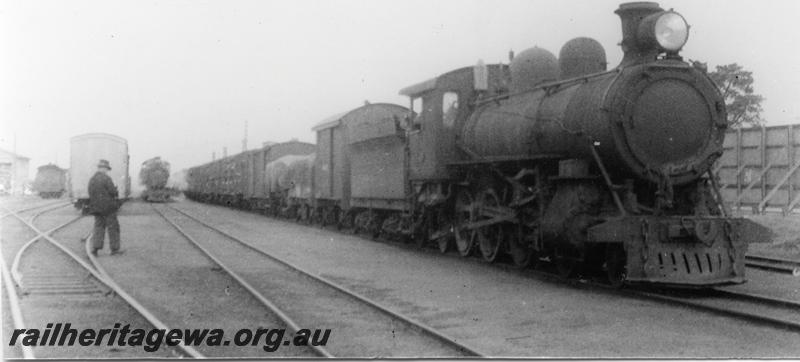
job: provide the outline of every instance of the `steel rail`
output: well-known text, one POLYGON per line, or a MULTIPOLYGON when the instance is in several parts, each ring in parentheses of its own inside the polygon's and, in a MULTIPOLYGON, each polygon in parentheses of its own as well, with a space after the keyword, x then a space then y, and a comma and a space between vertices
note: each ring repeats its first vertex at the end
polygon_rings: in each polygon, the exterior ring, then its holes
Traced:
POLYGON ((800 323, 744 311, 707 304, 700 301, 695 301, 685 298, 669 296, 657 293, 638 291, 629 294, 646 298, 689 307, 714 313, 719 315, 733 317, 767 325, 783 330, 790 330, 796 332, 800 332, 800 323))
MULTIPOLYGON (((566 279, 562 277, 539 270, 522 270, 509 266, 501 266, 507 271, 526 277, 565 283, 574 288, 601 291, 631 298, 647 299, 667 304, 683 306, 720 315, 764 324, 781 329, 788 329, 800 332, 800 323, 759 315, 752 313, 733 310, 705 304, 701 301, 696 302, 690 299, 670 296, 638 289, 634 286, 620 289, 612 286, 594 281, 581 281, 566 279)), ((710 290, 722 297, 727 297, 785 308, 795 308, 800 312, 800 302, 754 294, 742 292, 736 292, 714 288, 710 290)))
MULTIPOLYGON (((19 270, 19 266, 22 256, 26 250, 36 242, 41 239, 43 235, 51 235, 57 231, 83 218, 82 214, 60 225, 50 229, 41 234, 38 235, 26 242, 17 252, 13 260, 11 267, 11 275, 17 285, 22 286, 22 275, 19 270)), ((35 215, 30 220, 32 224, 39 215, 35 215)))
POLYGON ((455 341, 455 339, 442 333, 423 323, 394 311, 378 302, 363 296, 325 278, 314 274, 294 264, 277 257, 205 222, 192 215, 172 206, 168 205, 166 206, 203 225, 219 234, 224 236, 252 250, 292 269, 309 278, 313 279, 372 307, 394 318, 402 321, 408 325, 418 330, 433 336, 437 339, 445 343, 455 347, 459 350, 474 357, 484 357, 485 355, 474 348, 455 341))
MULTIPOLYGON (((151 205, 154 211, 172 226, 185 238, 193 244, 198 249, 222 269, 261 303, 277 316, 291 329, 293 333, 297 333, 301 329, 297 323, 287 314, 271 301, 262 294, 242 277, 231 269, 215 256, 207 249, 202 246, 193 238, 189 235, 179 226, 171 220, 159 210, 155 206, 151 205)), ((333 357, 335 356, 324 348, 320 346, 309 345, 308 347, 312 349, 321 356, 326 357, 333 357)))
MULTIPOLYGON (((91 246, 90 239, 94 233, 90 232, 84 239, 85 251, 87 256, 97 272, 105 278, 106 284, 120 296, 130 304, 157 329, 170 330, 170 328, 130 295, 120 286, 116 282, 107 272, 103 266, 98 262, 96 257, 91 252, 91 246)), ((182 351, 191 357, 196 358, 205 358, 205 356, 191 346, 183 345, 177 345, 182 351)))
MULTIPOLYGON (((18 295, 4 259, 1 248, 0 249, 0 266, 4 284, 9 301, 9 306, 12 319, 15 329, 25 329, 24 320, 22 314, 18 295)), ((24 359, 31 359, 35 358, 31 347, 24 344, 20 345, 24 359)))
MULTIPOLYGON (((4 256, 0 248, 0 271, 9 301, 9 307, 11 314, 12 321, 14 325, 15 329, 25 329, 24 319, 22 314, 19 297, 14 286, 20 284, 13 279, 13 270, 10 272, 5 262, 4 256)), ((5 207, 2 207, 7 211, 0 218, 4 218, 11 215, 32 210, 48 207, 60 203, 56 202, 24 208, 16 211, 12 211, 5 207)), ((20 346, 24 359, 33 359, 35 356, 31 347, 27 345, 21 344, 20 346)), ((30 218, 32 222, 37 216, 42 214, 47 211, 58 208, 54 207, 42 210, 30 218)), ((69 203, 59 206, 59 207, 68 205, 69 203)))
POLYGON ((29 211, 54 205, 63 203, 63 206, 69 205, 71 202, 56 201, 56 202, 40 204, 38 205, 26 207, 18 210, 12 210, 4 205, 0 206, 6 211, 4 214, 0 215, 0 218, 4 218, 12 215, 15 213, 20 213, 29 211))
MULTIPOLYGON (((11 276, 16 285, 21 285, 21 276, 18 269, 22 253, 31 245, 36 241, 40 239, 42 235, 38 234, 22 246, 17 252, 12 262, 10 273, 11 276)), ((41 215, 47 212, 69 205, 69 202, 59 205, 50 204, 46 206, 54 206, 52 207, 38 207, 30 208, 25 211, 42 208, 28 218, 28 221, 32 223, 41 215)), ((49 235, 57 230, 66 226, 81 218, 77 216, 77 218, 55 228, 44 232, 49 235)), ((10 211, 7 215, 11 215, 10 211)))
POLYGON ((800 312, 800 302, 792 300, 785 299, 743 292, 718 289, 712 289, 717 293, 721 295, 750 301, 782 307, 795 308, 800 312))
POLYGON ((39 209, 36 212, 29 217, 29 220, 32 221, 39 217, 41 215, 48 212, 65 207, 70 205, 70 203, 66 202, 64 203, 59 203, 49 204, 35 209, 39 209))
MULTIPOLYGON (((69 256, 99 281, 111 289, 152 324, 155 328, 168 330, 169 328, 148 310, 126 292, 110 278, 102 274, 92 266, 64 246, 49 235, 44 235, 44 233, 29 222, 21 217, 18 213, 11 214, 28 226, 31 229, 37 233, 43 238, 69 256)), ((178 345, 177 347, 190 356, 196 358, 201 358, 205 357, 190 346, 178 345)))
MULTIPOLYGON (((562 283, 577 289, 593 289, 628 297, 652 300, 668 304, 684 306, 711 313, 760 323, 783 329, 789 329, 795 331, 800 331, 800 323, 792 322, 746 312, 729 310, 691 301, 691 300, 628 288, 622 289, 615 288, 609 285, 587 280, 573 280, 561 277, 545 271, 517 268, 499 264, 493 264, 509 272, 516 273, 520 276, 562 283)), ((799 302, 768 297, 752 294, 713 289, 721 294, 741 299, 748 299, 757 302, 785 307, 796 307, 799 302)), ((206 225, 205 223, 178 209, 173 207, 177 211, 206 225)), ((261 253, 266 253, 246 243, 248 247, 261 253)), ((229 237, 230 235, 217 230, 217 232, 229 237)), ((278 221, 286 221, 279 218, 272 218, 278 221)))
MULTIPOLYGON (((589 280, 576 280, 568 279, 541 270, 520 269, 510 266, 494 264, 504 270, 524 277, 547 281, 564 283, 568 286, 578 289, 600 291, 626 297, 650 300, 666 304, 683 306, 709 313, 763 324, 783 330, 789 329, 800 333, 800 323, 780 319, 761 315, 718 307, 702 303, 702 301, 695 302, 690 299, 670 296, 658 293, 649 292, 638 289, 634 286, 620 289, 609 285, 589 280)), ((731 297, 741 300, 748 300, 759 303, 785 308, 795 308, 800 312, 800 302, 748 293, 723 290, 715 288, 711 290, 721 296, 731 297)))
POLYGON ((749 267, 775 272, 787 274, 791 274, 794 276, 800 276, 800 262, 793 260, 766 257, 760 256, 748 255, 744 257, 746 260, 745 265, 749 267))

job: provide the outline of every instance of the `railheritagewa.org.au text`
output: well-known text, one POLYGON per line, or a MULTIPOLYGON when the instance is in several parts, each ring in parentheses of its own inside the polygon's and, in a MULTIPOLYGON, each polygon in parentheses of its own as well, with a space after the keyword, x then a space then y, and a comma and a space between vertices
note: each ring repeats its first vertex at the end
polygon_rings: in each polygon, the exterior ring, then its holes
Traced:
POLYGON ((332 329, 300 329, 295 333, 282 329, 257 328, 253 329, 238 329, 230 339, 226 337, 223 329, 151 329, 131 328, 129 324, 115 323, 113 328, 101 329, 74 329, 70 323, 48 323, 44 329, 33 328, 29 329, 13 329, 8 346, 78 346, 141 346, 146 352, 154 352, 163 346, 175 347, 180 345, 189 346, 261 346, 265 352, 274 352, 282 346, 326 346, 332 329))

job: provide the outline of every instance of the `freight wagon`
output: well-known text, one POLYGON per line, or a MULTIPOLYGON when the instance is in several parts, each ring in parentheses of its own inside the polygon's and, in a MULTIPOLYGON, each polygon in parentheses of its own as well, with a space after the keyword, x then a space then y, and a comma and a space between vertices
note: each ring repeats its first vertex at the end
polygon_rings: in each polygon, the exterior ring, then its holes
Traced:
POLYGON ((249 209, 258 210, 262 212, 277 212, 280 203, 284 203, 279 195, 287 190, 280 189, 278 184, 269 181, 278 177, 270 175, 267 165, 286 155, 309 155, 314 153, 314 144, 296 141, 270 145, 259 149, 244 152, 188 169, 186 176, 187 188, 185 193, 187 197, 202 201, 249 209))

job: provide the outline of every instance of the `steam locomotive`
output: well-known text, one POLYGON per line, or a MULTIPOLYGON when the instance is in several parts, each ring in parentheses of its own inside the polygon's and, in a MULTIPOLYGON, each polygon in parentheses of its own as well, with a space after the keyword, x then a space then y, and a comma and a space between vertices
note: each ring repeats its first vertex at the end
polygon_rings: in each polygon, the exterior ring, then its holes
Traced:
POLYGON ((764 235, 755 224, 729 215, 710 167, 721 155, 727 120, 724 99, 703 68, 684 61, 679 53, 688 38, 689 26, 679 13, 664 10, 654 3, 623 3, 615 12, 621 17, 623 61, 615 69, 606 69, 605 50, 591 38, 576 38, 563 45, 558 58, 544 49, 534 48, 519 53, 507 64, 479 65, 458 69, 400 91, 410 99, 410 108, 388 104, 369 104, 329 118, 316 126, 317 146, 296 153, 304 162, 295 165, 294 173, 311 175, 284 184, 263 182, 268 179, 281 179, 280 167, 269 167, 269 157, 253 155, 270 153, 270 147, 233 156, 188 170, 188 197, 227 204, 363 232, 412 239, 421 246, 433 244, 445 253, 453 244, 462 257, 477 253, 490 263, 507 254, 514 265, 550 264, 564 276, 591 273, 605 276, 611 284, 648 283, 677 286, 709 286, 745 282, 744 257, 748 243, 758 241, 764 235))
POLYGON ((163 160, 159 157, 154 157, 143 162, 139 175, 140 183, 146 187, 141 196, 143 200, 150 202, 167 202, 170 198, 170 191, 166 187, 170 174, 170 166, 169 162, 163 160))

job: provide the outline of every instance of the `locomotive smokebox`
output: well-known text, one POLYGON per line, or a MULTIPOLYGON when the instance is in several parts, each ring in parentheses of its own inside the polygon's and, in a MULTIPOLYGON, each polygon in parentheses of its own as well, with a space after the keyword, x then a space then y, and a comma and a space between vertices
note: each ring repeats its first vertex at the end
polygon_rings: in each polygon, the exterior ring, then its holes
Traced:
POLYGON ((662 165, 680 162, 690 158, 708 143, 714 128, 713 108, 708 105, 707 98, 690 83, 675 78, 662 80, 647 85, 625 112, 628 120, 622 123, 629 146, 636 157, 644 164, 655 168, 662 165))

